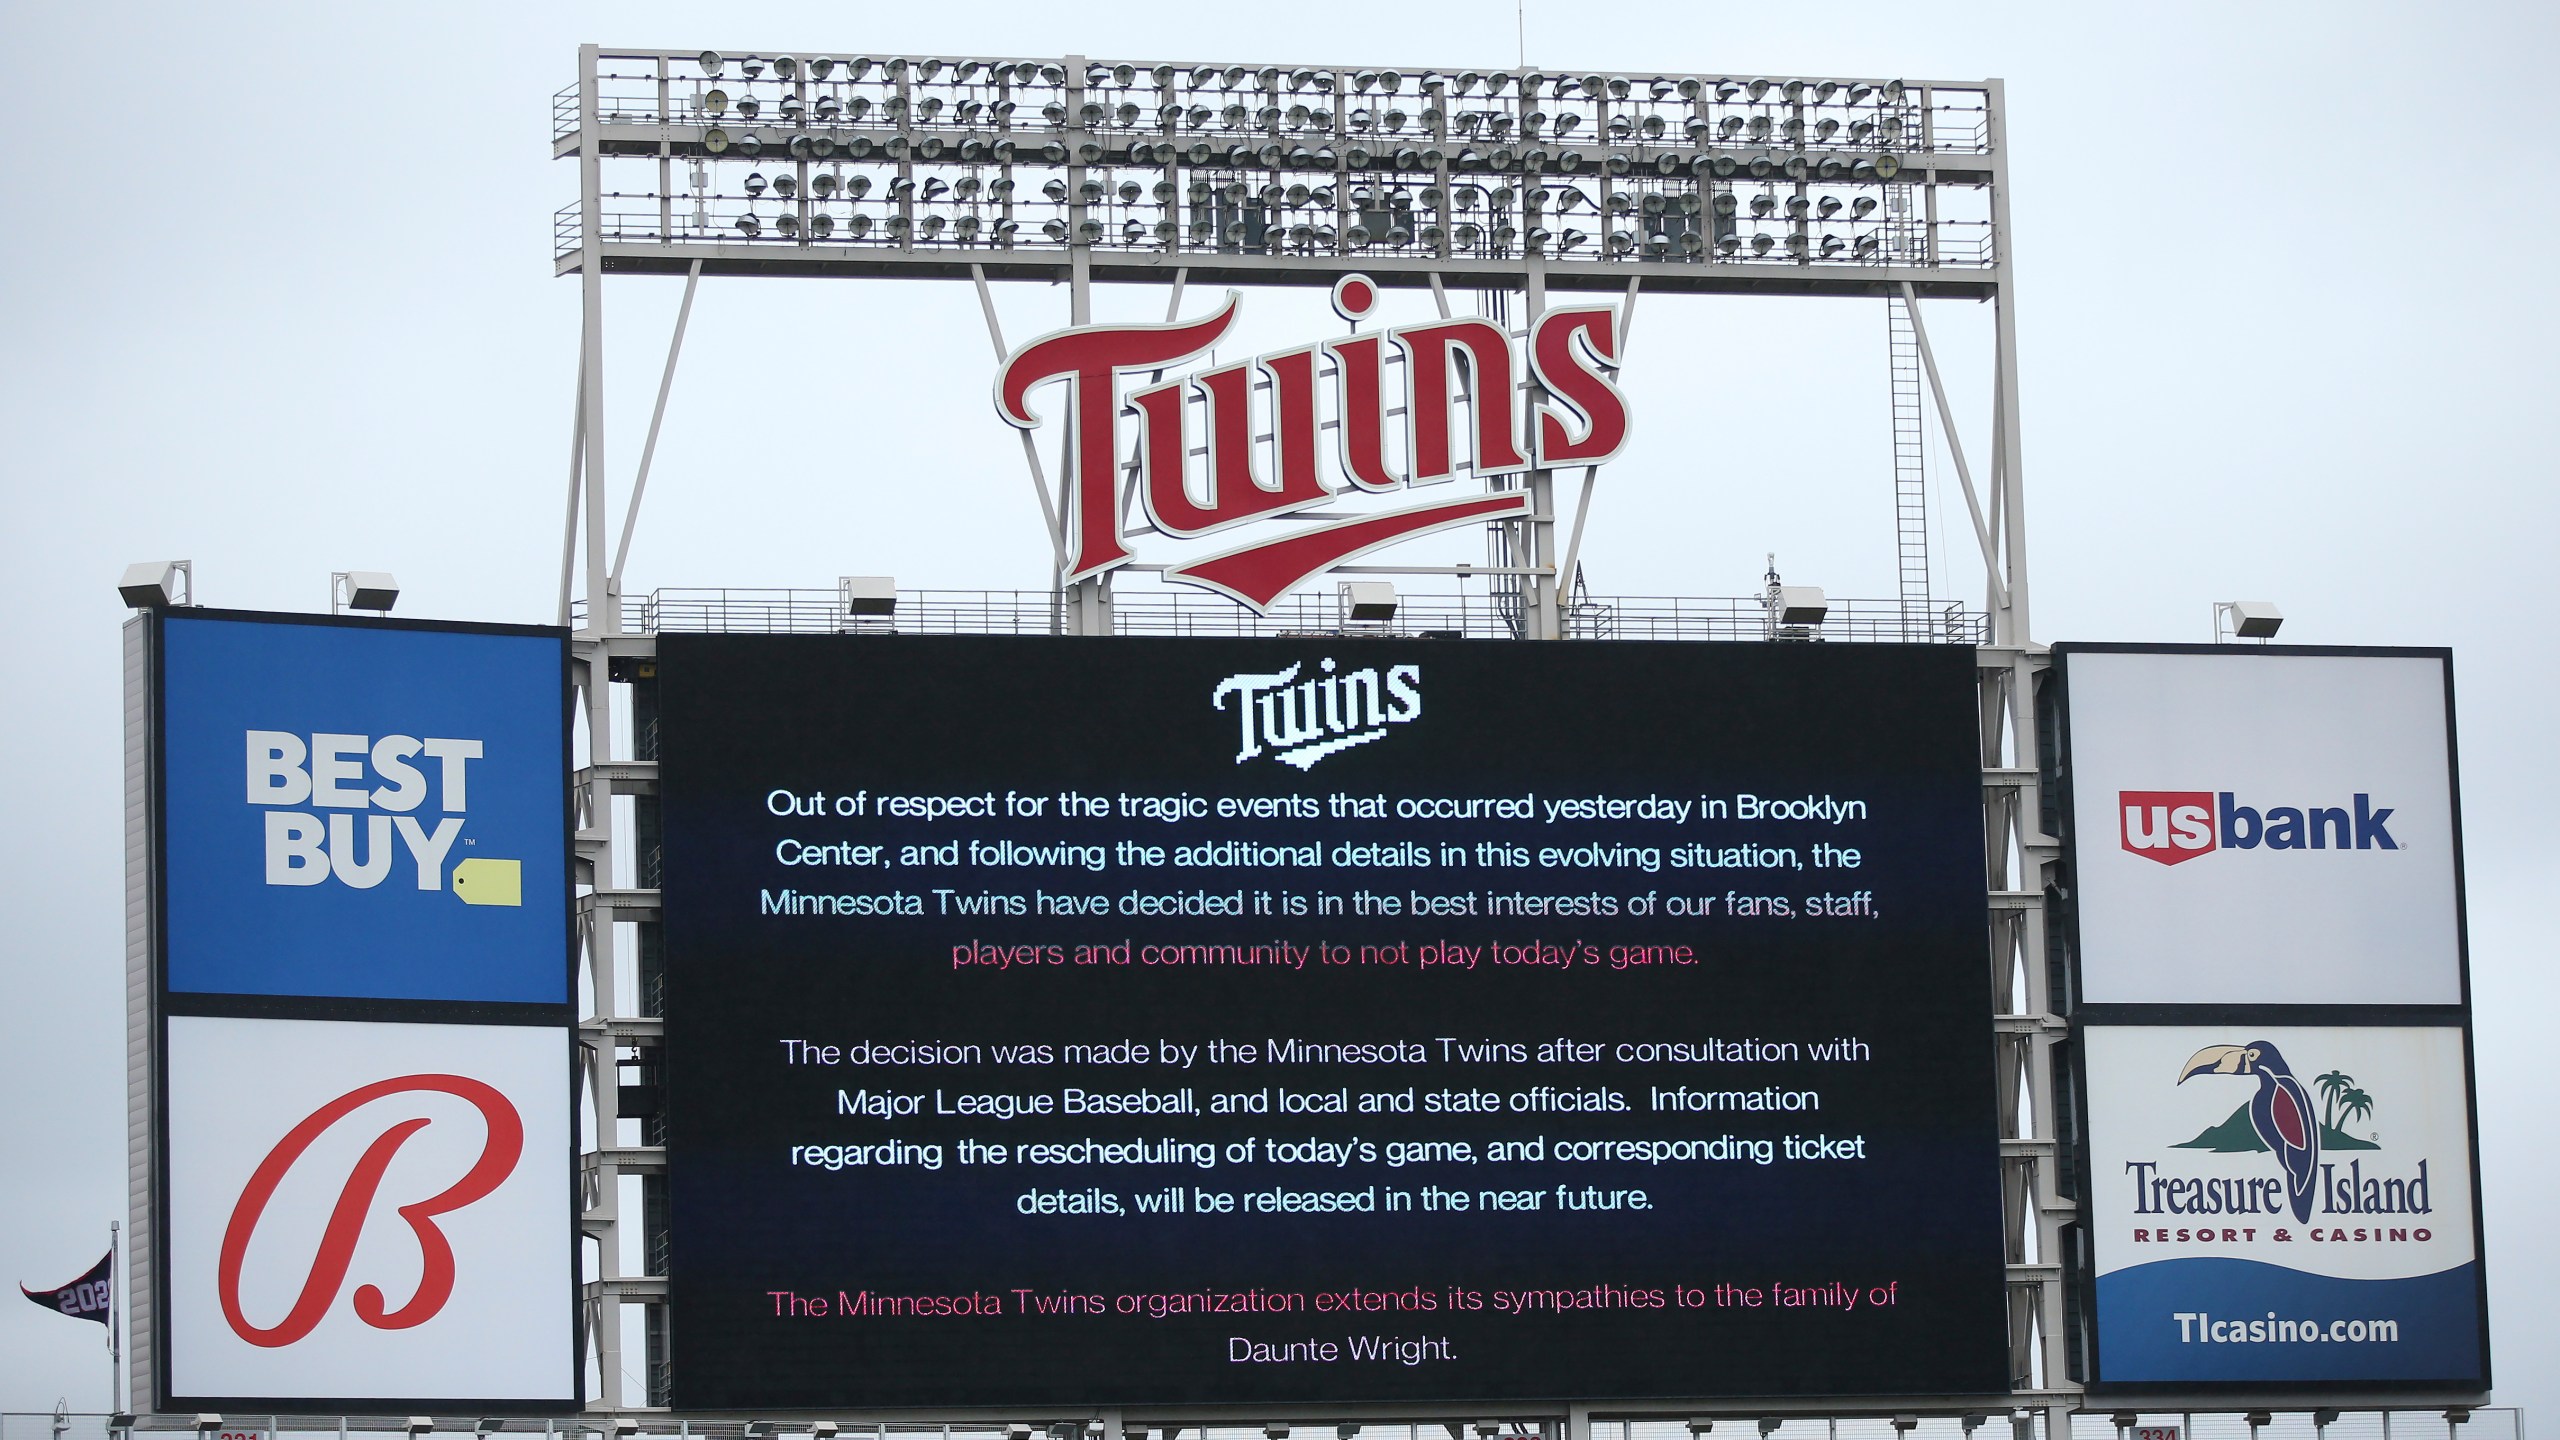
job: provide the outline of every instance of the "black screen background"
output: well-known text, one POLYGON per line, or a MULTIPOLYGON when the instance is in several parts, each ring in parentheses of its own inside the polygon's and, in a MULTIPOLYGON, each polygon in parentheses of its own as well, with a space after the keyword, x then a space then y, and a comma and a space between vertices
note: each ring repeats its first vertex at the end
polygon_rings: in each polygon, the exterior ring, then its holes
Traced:
POLYGON ((682 1408, 1989 1393, 2007 1386, 1974 656, 1960 647, 861 636, 666 636, 660 642, 672 1370, 682 1408), (775 842, 791 837, 863 841, 1370 841, 1856 844, 1857 871, 1217 870, 822 870, 778 866, 775 842), (1866 799, 1874 818, 1853 823, 1061 821, 835 821, 771 816, 766 794, 797 792, 1506 795, 1833 795, 1866 799), (1819 1040, 1844 1033, 1874 1047, 1866 1065, 1347 1066, 792 1068, 777 1041, 1424 1040, 1819 1040), (1523 1317, 1486 1311, 1351 1315, 776 1317, 771 1294, 1271 1291, 1815 1285, 1899 1282, 1890 1308, 1618 1308, 1523 1317), (1877 920, 984 917, 934 915, 931 890, 1186 890, 1876 893, 1877 920), (1209 1138, 1771 1137, 1793 1133, 1864 1134, 1865 1161, 1471 1166, 963 1167, 947 1159, 950 1139, 1209 1138), (1123 1117, 839 1119, 836 1090, 996 1091, 1521 1088, 1538 1083, 1626 1091, 1627 1115, 1123 1117), (1650 970, 1056 967, 955 971, 953 943, 1270 942, 1487 940, 1692 944, 1702 964, 1650 970), (1302 773, 1263 756, 1239 764, 1237 718, 1208 699, 1222 678, 1330 659, 1344 668, 1421 666, 1422 715, 1302 773), (1144 1192, 1173 1184, 1210 1189, 1643 1187, 1656 1209, 1593 1213, 1021 1216, 1024 1190, 1144 1192), (1455 1358, 1431 1363, 1234 1364, 1228 1342, 1356 1335, 1444 1337, 1455 1358), (1818 1088, 1821 1115, 1647 1114, 1646 1086, 1818 1088), (760 916, 760 890, 924 891, 921 919, 760 916), (791 1145, 891 1138, 946 1141, 943 1169, 793 1167, 791 1145))

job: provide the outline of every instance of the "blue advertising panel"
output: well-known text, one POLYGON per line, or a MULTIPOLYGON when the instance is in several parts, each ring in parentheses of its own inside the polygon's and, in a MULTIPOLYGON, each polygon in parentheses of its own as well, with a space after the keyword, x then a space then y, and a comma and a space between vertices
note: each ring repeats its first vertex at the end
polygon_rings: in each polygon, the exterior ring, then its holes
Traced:
POLYGON ((561 1005, 568 1002, 565 633, 536 627, 432 626, 411 622, 173 613, 161 624, 159 831, 163 852, 167 990, 176 993, 561 1005))

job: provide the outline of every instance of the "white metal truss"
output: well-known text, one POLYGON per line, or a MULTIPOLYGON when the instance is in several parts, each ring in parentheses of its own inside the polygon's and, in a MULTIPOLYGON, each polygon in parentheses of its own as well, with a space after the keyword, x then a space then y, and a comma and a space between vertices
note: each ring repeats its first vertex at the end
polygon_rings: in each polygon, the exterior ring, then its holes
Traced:
MULTIPOLYGON (((2030 638, 2003 97, 2000 83, 1490 72, 929 57, 749 57, 586 46, 558 106, 554 154, 577 160, 579 195, 556 225, 558 271, 579 276, 582 324, 559 608, 574 637, 585 762, 577 777, 579 926, 591 1007, 583 1025, 585 1314, 598 1413, 621 1416, 659 1404, 665 1355, 648 1353, 628 1387, 621 1312, 641 1306, 653 1352, 664 1331, 663 1221, 649 1212, 666 1160, 643 1118, 663 1024, 648 993, 656 922, 654 721, 642 682, 654 676, 654 633, 627 623, 620 576, 697 282, 708 276, 940 277, 975 281, 1000 353, 990 281, 1065 282, 1072 323, 1086 323, 1095 282, 1189 283, 1326 285, 1353 271, 1393 285, 1516 293, 1533 319, 1555 291, 1688 292, 1883 297, 1900 307, 1982 555, 1989 638, 1977 648, 2008 1261, 2012 1394, 1975 1399, 2043 1410, 2052 1437, 2076 1405, 2063 1277, 2065 1228, 2078 1220, 2058 1150, 2052 1049, 2064 1032, 2046 982, 2045 895, 2058 844, 2045 830, 2033 690, 2046 658, 2030 638), (608 544, 603 279, 610 274, 686 274, 688 286, 617 546, 608 544), (1976 484, 1921 312, 1931 296, 1989 301, 1996 335, 1986 474, 1976 484), (625 1177, 643 1192, 639 1273, 623 1263, 625 1177)), ((1521 593, 1519 634, 1537 640, 1596 633, 1574 619, 1575 559, 1596 475, 1583 474, 1571 534, 1559 557, 1555 475, 1533 472, 1534 519, 1493 538, 1521 593)), ((1057 593, 1054 629, 1074 635, 1118 630, 1108 576, 1057 593)), ((1560 1401, 1545 1409, 1568 1440, 1589 1440, 1593 1409, 1560 1401)), ((1054 482, 1026 433, 1029 474, 1055 536, 1054 482)), ((1766 1402, 1765 1413, 1823 1414, 1818 1403, 1766 1402)), ((1679 1413, 1636 1404, 1611 1414, 1679 1413)))

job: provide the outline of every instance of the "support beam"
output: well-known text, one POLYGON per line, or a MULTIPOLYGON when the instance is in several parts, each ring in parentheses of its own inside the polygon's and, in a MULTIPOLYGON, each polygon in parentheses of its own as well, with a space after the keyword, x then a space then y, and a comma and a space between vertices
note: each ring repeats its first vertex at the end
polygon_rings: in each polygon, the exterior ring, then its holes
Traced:
POLYGON ((640 461, 610 571, 612 590, 621 594, 624 568, 650 471, 701 270, 701 263, 698 258, 689 269, 662 379, 654 405, 640 461))
MULTIPOLYGON (((1558 592, 1569 600, 1587 519, 1588 510, 1599 467, 1595 465, 1586 468, 1564 560, 1557 574, 1558 592)), ((1618 319, 1617 364, 1622 371, 1629 344, 1636 305, 1641 285, 1641 275, 1630 278, 1618 319)))
POLYGON ((581 46, 579 171, 582 222, 581 287, 581 330, 585 441, 584 446, 587 628, 600 636, 618 633, 621 624, 606 556, 603 328, 603 227, 600 155, 597 142, 598 90, 597 46, 581 46))
POLYGON ((1915 289, 1907 283, 1902 287, 1905 307, 1950 453, 1985 562, 1990 587, 1995 597, 2006 592, 2002 563, 1974 484, 1921 313, 1915 289))
MULTIPOLYGON (((1052 542, 1053 558, 1053 577, 1065 567, 1065 537, 1057 508, 1050 498, 1046 476, 1031 433, 1025 430, 1018 432, 1043 518, 1052 542)), ((972 263, 971 273, 998 364, 1002 364, 1008 354, 1000 322, 982 264, 972 263)))
POLYGON ((564 508, 564 536, 560 573, 556 624, 566 627, 571 617, 572 588, 575 572, 577 538, 581 513, 582 473, 585 432, 585 402, 586 370, 582 346, 577 385, 573 395, 573 420, 567 496, 564 508))

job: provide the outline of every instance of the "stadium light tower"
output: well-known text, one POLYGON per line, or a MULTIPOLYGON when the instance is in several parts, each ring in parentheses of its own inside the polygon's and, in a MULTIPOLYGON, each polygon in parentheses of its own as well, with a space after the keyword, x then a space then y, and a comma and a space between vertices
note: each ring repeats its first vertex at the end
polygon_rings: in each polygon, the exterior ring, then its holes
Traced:
MULTIPOLYGON (((1515 340, 1569 302, 1610 305, 1628 327, 1642 296, 1751 295, 1886 301, 1891 354, 1899 602, 1894 639, 1981 642, 1987 822, 2001 836, 1992 890, 2028 898, 1994 913, 1997 974, 2018 966, 2020 1015, 2047 1013, 2040 869, 2058 852, 2040 828, 2025 519, 2004 89, 1999 81, 1225 62, 972 55, 804 54, 587 46, 554 103, 553 154, 576 162, 577 196, 554 214, 554 271, 581 285, 580 355, 558 617, 574 624, 596 796, 647 759, 615 757, 614 668, 647 664, 649 620, 625 612, 622 578, 693 303, 703 278, 943 279, 971 285, 999 356, 1009 354, 992 291, 1003 282, 1060 286, 1069 326, 1091 325, 1097 283, 1163 285, 1175 320, 1188 286, 1333 288, 1355 275, 1430 301, 1449 320, 1453 288, 1515 340), (618 528, 609 519, 603 281, 627 275, 685 277, 682 297, 618 528), (1978 633, 1937 609, 1928 591, 1925 421, 1931 401, 1983 562, 1984 625, 1978 633), (1940 298, 1991 305, 1988 445, 1964 448, 1922 310, 1940 298)), ((1303 576, 1308 585, 1376 575, 1449 574, 1486 581, 1513 636, 1572 639, 1581 544, 1598 465, 1484 473, 1487 563, 1478 569, 1341 563, 1303 576)), ((1070 564, 1068 473, 1050 473, 1027 430, 1020 437, 1055 561, 1047 588, 1051 631, 1115 634, 1114 578, 1168 565, 1078 571, 1070 564)), ((2069 1323, 2059 1274, 2028 1266, 2013 1273, 2012 1374, 2064 1376, 2069 1323)), ((2025 1145, 2006 1159, 2017 1254, 2060 1255, 2070 1215, 2050 1154, 2025 1145)), ((588 1297, 602 1408, 623 1404, 618 1307, 649 1304, 608 1241, 588 1297)), ((2038 1135, 2050 1117, 2051 1027, 2003 1029, 2003 1059, 2028 1073, 2038 1135)), ((1807 588, 1748 620, 1845 639, 1856 612, 1807 588)), ((857 577, 832 597, 830 627, 903 625, 910 610, 857 577)), ((592 899, 601 936, 653 914, 644 896, 592 899)), ((606 945, 588 951, 599 1014, 619 1003, 606 945)), ((611 875, 621 840, 603 823, 581 862, 611 875)), ((613 1086, 598 1086, 593 1124, 605 1136, 624 1118, 613 1086)), ((1384 603, 1337 589, 1335 609, 1355 621, 1384 603)), ((1398 596, 1399 621, 1427 613, 1421 595, 1398 596)), ((615 1150, 599 1163, 607 1194, 622 1163, 615 1150)), ((1554 397, 1531 379, 1523 407, 1554 397)))

